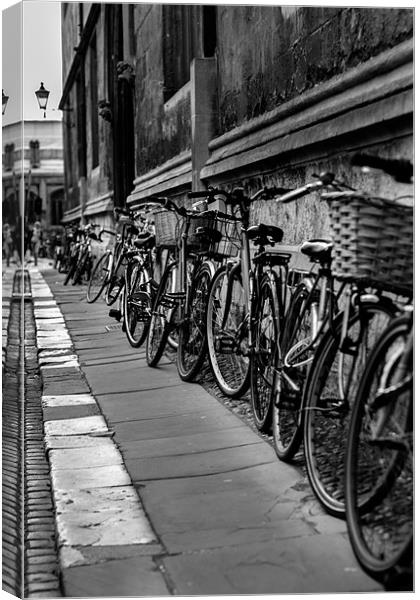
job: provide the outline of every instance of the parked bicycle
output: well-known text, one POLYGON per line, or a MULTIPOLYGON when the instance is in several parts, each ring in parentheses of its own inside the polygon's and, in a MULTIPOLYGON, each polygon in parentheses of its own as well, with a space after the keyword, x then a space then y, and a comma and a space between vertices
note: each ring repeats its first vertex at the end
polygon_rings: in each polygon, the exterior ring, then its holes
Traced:
MULTIPOLYGON (((346 515, 350 540, 359 563, 370 574, 388 584, 402 572, 411 568, 413 552, 413 313, 413 306, 410 299, 400 313, 389 325, 381 336, 371 354, 361 377, 356 394, 349 430, 345 471, 345 493, 346 515)), ((412 165, 406 161, 391 161, 377 157, 361 155, 356 157, 356 162, 364 166, 380 168, 401 182, 409 183, 413 172, 412 165)), ((410 252, 404 257, 405 247, 400 248, 395 237, 393 262, 396 271, 389 280, 399 279, 401 267, 405 265, 406 294, 411 296, 410 263, 410 252), (403 260, 398 267, 398 260, 403 260)))
POLYGON ((306 382, 302 403, 304 451, 309 480, 318 499, 329 513, 344 519, 345 513, 344 483, 346 442, 358 383, 370 353, 376 345, 381 334, 398 310, 398 295, 405 295, 410 278, 409 269, 404 270, 412 251, 412 209, 394 202, 357 192, 334 192, 322 196, 329 204, 333 235, 335 240, 333 271, 336 278, 347 283, 343 299, 343 308, 320 338, 306 382))
MULTIPOLYGON (((179 216, 171 227, 172 234, 179 242, 179 250, 170 256, 162 275, 153 308, 146 344, 146 358, 150 366, 157 366, 161 358, 168 340, 175 335, 177 339, 177 366, 180 377, 185 381, 190 381, 197 375, 204 361, 206 350, 205 331, 203 325, 208 288, 215 270, 213 261, 207 259, 210 243, 222 236, 212 227, 215 215, 202 213, 179 206, 167 198, 154 197, 147 202, 159 206, 179 216)), ((156 229, 158 234, 158 220, 155 214, 156 229)))
MULTIPOLYGON (((101 255, 93 266, 88 284, 86 298, 88 303, 94 303, 102 294, 109 281, 110 274, 113 260, 113 249, 107 248, 101 255)), ((116 236, 115 232, 102 228, 98 236, 98 242, 102 242, 102 235, 105 234, 116 236)))
POLYGON ((88 224, 81 228, 76 229, 73 234, 73 239, 70 245, 70 258, 68 272, 63 284, 66 285, 71 280, 73 285, 89 281, 94 258, 91 245, 91 241, 97 239, 94 229, 100 226, 93 224, 88 224))

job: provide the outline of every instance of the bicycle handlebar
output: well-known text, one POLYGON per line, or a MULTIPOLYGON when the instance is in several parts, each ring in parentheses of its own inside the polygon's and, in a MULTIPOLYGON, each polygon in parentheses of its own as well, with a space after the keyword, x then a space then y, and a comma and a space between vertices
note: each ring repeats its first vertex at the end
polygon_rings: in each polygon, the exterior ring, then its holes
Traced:
POLYGON ((286 203, 296 200, 304 196, 313 191, 330 186, 334 187, 335 189, 340 188, 345 188, 351 190, 355 189, 341 181, 335 179, 335 174, 328 172, 323 172, 320 174, 313 174, 313 176, 317 178, 316 181, 307 184, 299 188, 290 191, 276 199, 277 202, 286 203))
POLYGON ((252 197, 246 197, 243 188, 235 188, 231 193, 224 190, 210 187, 207 190, 191 192, 187 193, 189 198, 204 198, 215 199, 216 196, 223 196, 226 202, 233 203, 240 201, 247 201, 250 203, 262 197, 272 198, 290 191, 289 189, 281 187, 274 187, 270 188, 266 187, 260 189, 252 197))
POLYGON ((360 153, 356 153, 351 160, 352 165, 363 167, 369 167, 381 170, 394 178, 398 183, 411 183, 413 175, 413 165, 408 159, 387 159, 377 156, 360 153))

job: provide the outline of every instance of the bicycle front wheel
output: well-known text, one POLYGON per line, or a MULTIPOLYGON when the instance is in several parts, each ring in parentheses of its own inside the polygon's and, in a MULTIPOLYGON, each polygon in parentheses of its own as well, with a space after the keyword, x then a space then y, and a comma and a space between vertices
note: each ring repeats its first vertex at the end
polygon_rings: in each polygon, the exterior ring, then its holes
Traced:
POLYGON ((345 455, 352 407, 354 403, 356 389, 369 354, 387 325, 393 313, 392 305, 379 301, 375 303, 364 303, 360 313, 354 315, 349 321, 345 345, 340 352, 340 340, 343 323, 342 315, 336 319, 332 328, 328 329, 321 339, 308 377, 303 404, 304 421, 303 426, 305 458, 310 482, 315 494, 328 513, 341 518, 345 518, 344 481, 345 455))
POLYGON ((120 294, 125 282, 124 275, 126 261, 122 254, 123 247, 121 242, 116 247, 114 252, 110 275, 107 283, 105 297, 106 304, 110 306, 115 303, 120 294))
POLYGON ((89 252, 85 251, 80 258, 77 263, 77 265, 72 278, 72 285, 75 285, 79 283, 81 284, 82 282, 82 278, 86 271, 88 263, 88 253, 89 252))
POLYGON ((249 379, 250 363, 248 355, 248 336, 249 322, 244 290, 240 274, 235 272, 229 274, 226 267, 221 267, 216 273, 212 281, 207 308, 207 336, 210 365, 218 385, 222 392, 228 396, 234 398, 242 396, 247 390, 249 386, 249 379), (223 321, 226 304, 228 302, 228 309, 225 327, 223 321))
POLYGON ((183 317, 179 328, 179 332, 177 354, 177 366, 180 377, 183 381, 191 381, 196 377, 202 366, 206 355, 207 346, 205 320, 207 301, 212 277, 208 265, 202 265, 191 284, 189 295, 188 306, 185 308, 183 317))
POLYGON ((278 356, 280 309, 276 274, 272 272, 269 276, 265 275, 261 283, 256 304, 251 335, 252 342, 251 347, 250 385, 251 393, 251 405, 254 422, 258 429, 266 433, 270 432, 272 424, 272 410, 273 388, 275 381, 275 372, 278 356))
POLYGON ((368 362, 358 389, 350 426, 346 464, 346 513, 350 540, 358 561, 367 572, 377 577, 392 576, 397 569, 411 562, 413 534, 413 410, 412 353, 406 354, 406 348, 411 326, 405 317, 394 321, 380 339, 368 362))
POLYGON ((108 261, 109 259, 108 254, 103 254, 96 263, 92 271, 91 276, 89 280, 87 291, 87 303, 93 303, 99 298, 102 293, 107 282, 108 272, 108 261))
POLYGON ((137 348, 141 346, 146 338, 151 316, 151 310, 150 277, 145 268, 137 262, 127 265, 125 281, 124 306, 124 316, 125 332, 130 345, 137 348))
POLYGON ((312 341, 312 307, 317 301, 315 295, 310 294, 305 284, 301 284, 297 287, 290 304, 286 318, 286 329, 282 343, 282 355, 284 375, 281 379, 279 389, 273 401, 273 409, 272 426, 274 449, 279 459, 285 461, 293 460, 301 445, 302 439, 302 406, 303 390, 313 353, 309 348, 312 341))
POLYGON ((146 341, 146 359, 149 366, 156 367, 162 357, 173 323, 174 315, 178 304, 173 295, 176 289, 176 281, 177 263, 172 263, 165 271, 160 282, 153 308, 146 341))
POLYGON ((70 257, 69 261, 69 265, 68 269, 63 285, 67 285, 68 283, 73 277, 75 273, 77 266, 78 261, 77 256, 74 256, 70 257))

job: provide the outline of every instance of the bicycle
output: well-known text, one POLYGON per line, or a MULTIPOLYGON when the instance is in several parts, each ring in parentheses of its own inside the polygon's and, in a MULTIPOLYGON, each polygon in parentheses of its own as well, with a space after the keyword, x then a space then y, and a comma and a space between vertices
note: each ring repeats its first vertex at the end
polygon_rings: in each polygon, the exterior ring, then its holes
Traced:
POLYGON ((91 223, 75 231, 75 239, 71 246, 70 268, 64 281, 64 285, 67 285, 71 278, 72 286, 82 282, 83 276, 87 282, 89 281, 93 260, 93 256, 91 246, 91 240, 96 240, 97 237, 93 229, 99 226, 91 223))
POLYGON ((377 343, 382 332, 398 310, 397 295, 405 294, 404 275, 395 276, 394 249, 389 246, 389 239, 394 243, 402 234, 403 255, 410 245, 410 208, 397 206, 393 202, 354 192, 325 193, 323 197, 330 205, 332 228, 336 242, 334 249, 334 272, 336 279, 346 282, 343 308, 320 338, 305 385, 301 409, 303 417, 303 445, 309 481, 316 496, 327 512, 343 519, 345 515, 344 482, 345 452, 351 414, 358 382, 370 353, 377 343), (357 215, 358 232, 353 231, 352 214, 357 215), (383 228, 378 236, 378 224, 383 228), (386 292, 394 294, 394 300, 389 296, 386 292))
POLYGON ((124 278, 124 285, 122 293, 123 299, 123 320, 125 333, 131 346, 138 348, 143 344, 146 338, 152 315, 152 307, 158 286, 154 278, 155 264, 154 252, 155 248, 155 235, 148 230, 132 238, 125 251, 126 264, 124 278))
MULTIPOLYGON (((383 333, 368 360, 357 390, 349 430, 345 468, 345 494, 346 516, 350 541, 358 561, 366 572, 388 584, 396 578, 401 586, 401 574, 404 585, 410 584, 410 572, 413 550, 413 306, 410 300, 383 333)), ((382 169, 404 183, 410 182, 413 170, 407 160, 402 163, 403 172, 397 168, 400 161, 388 161, 384 159, 362 155, 357 157, 357 163, 382 169)))
POLYGON ((161 358, 169 337, 177 331, 177 366, 180 377, 185 381, 192 381, 201 369, 206 353, 206 341, 202 318, 206 304, 208 287, 215 271, 214 263, 206 258, 210 241, 219 236, 212 231, 211 223, 215 215, 179 207, 171 199, 155 197, 148 201, 182 217, 182 231, 179 236, 180 244, 178 255, 168 261, 163 273, 156 296, 146 342, 146 356, 149 366, 156 367, 161 358), (193 222, 195 226, 191 229, 193 222))
POLYGON ((218 269, 211 284, 206 315, 208 349, 210 365, 218 385, 224 394, 233 398, 242 396, 250 386, 254 420, 259 430, 268 430, 270 426, 268 414, 269 410, 268 390, 272 387, 274 375, 274 359, 282 324, 284 298, 281 293, 280 282, 284 276, 291 254, 277 249, 265 249, 282 241, 283 232, 279 227, 262 224, 249 227, 249 212, 251 204, 256 200, 273 198, 286 192, 285 188, 262 188, 250 197, 245 196, 243 189, 236 189, 231 193, 214 189, 211 194, 221 196, 234 213, 241 226, 241 242, 237 253, 218 269), (258 248, 251 262, 250 242, 258 248))
MULTIPOLYGON (((113 260, 113 254, 112 250, 108 248, 99 258, 92 269, 88 285, 86 297, 88 303, 94 303, 102 294, 109 281, 110 274, 113 260)), ((117 234, 109 230, 102 229, 98 236, 98 241, 102 243, 102 234, 105 233, 114 236, 117 234)))
POLYGON ((347 445, 345 493, 347 522, 350 541, 359 563, 371 575, 385 579, 411 563, 413 548, 413 372, 413 306, 408 304, 402 316, 393 320, 380 339, 370 357, 362 376, 354 404, 347 445))

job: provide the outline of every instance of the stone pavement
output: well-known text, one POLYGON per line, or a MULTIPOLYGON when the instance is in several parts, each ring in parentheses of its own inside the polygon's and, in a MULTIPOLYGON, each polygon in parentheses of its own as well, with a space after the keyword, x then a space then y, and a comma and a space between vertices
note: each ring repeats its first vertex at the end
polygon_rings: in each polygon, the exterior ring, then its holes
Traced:
POLYGON ((60 551, 63 596, 135 596, 370 592, 384 589, 359 569, 346 536, 346 524, 325 514, 312 497, 301 469, 278 461, 271 446, 199 385, 183 383, 178 377, 175 366, 166 359, 158 369, 147 368, 143 349, 135 350, 128 345, 120 326, 108 317, 108 307, 100 300, 91 306, 84 301, 84 288, 61 285, 64 277, 43 263, 39 269, 30 268, 38 336, 39 356, 44 386, 43 397, 46 442, 50 459, 60 551))

